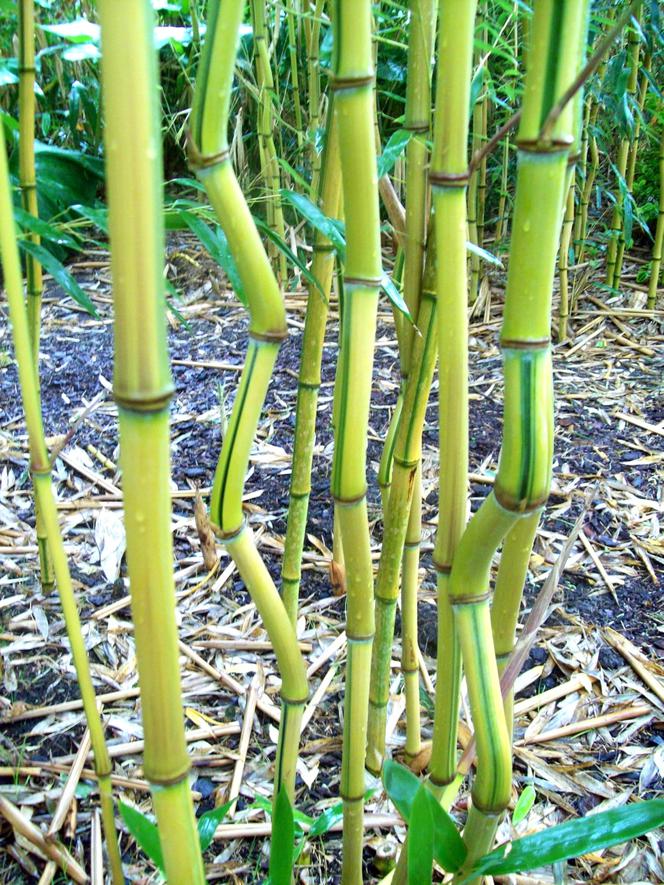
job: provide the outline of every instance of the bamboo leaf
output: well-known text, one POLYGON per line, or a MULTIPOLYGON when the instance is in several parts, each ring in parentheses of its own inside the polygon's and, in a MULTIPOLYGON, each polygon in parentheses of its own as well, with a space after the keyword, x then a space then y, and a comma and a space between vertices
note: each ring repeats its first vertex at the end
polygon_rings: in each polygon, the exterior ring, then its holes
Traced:
POLYGON ((93 303, 69 271, 62 265, 60 261, 42 246, 24 239, 19 241, 19 245, 22 250, 32 255, 54 279, 63 290, 94 317, 98 315, 93 303))
POLYGON ((592 852, 601 850, 640 836, 664 824, 664 799, 654 799, 611 810, 561 824, 503 845, 478 860, 471 874, 460 885, 473 881, 481 874, 504 875, 516 872, 524 872, 592 852))
POLYGON ((414 799, 420 787, 420 782, 416 775, 406 768, 388 759, 384 761, 382 776, 383 784, 388 795, 400 814, 407 823, 409 819, 414 799))
POLYGON ((432 883, 434 823, 430 804, 427 798, 430 794, 422 783, 416 794, 412 804, 409 826, 407 850, 408 862, 408 885, 426 885, 432 883))
POLYGON ((379 178, 390 173, 398 159, 404 151, 407 145, 413 136, 413 132, 403 129, 399 129, 390 137, 377 161, 377 173, 379 178))
POLYGON ((504 266, 499 258, 471 241, 466 241, 466 250, 477 255, 487 262, 502 269, 504 266))
POLYGON ((225 272, 235 293, 242 304, 246 307, 248 303, 237 266, 228 246, 226 238, 222 230, 218 225, 215 231, 199 218, 187 210, 179 210, 178 214, 184 223, 199 240, 209 254, 225 272))
POLYGON ((339 821, 343 818, 343 803, 339 803, 329 808, 320 815, 312 824, 309 831, 309 837, 312 838, 325 834, 339 821))
POLYGON ((512 824, 515 826, 526 818, 534 803, 536 796, 535 790, 532 784, 528 784, 522 792, 517 802, 512 815, 512 824))
POLYGON ((293 811, 284 784, 280 788, 274 808, 269 870, 270 876, 270 885, 291 885, 293 861, 294 827, 293 811))
POLYGON ((216 829, 226 816, 234 801, 232 800, 203 814, 197 821, 201 850, 204 851, 209 847, 213 840, 216 829))
POLYGON ((21 228, 25 231, 38 234, 41 239, 67 247, 73 250, 80 251, 80 245, 75 239, 67 234, 58 227, 32 215, 19 207, 14 207, 14 213, 15 217, 21 228))
MULTIPOLYGON (((433 851, 435 859, 446 871, 455 872, 461 867, 467 856, 467 850, 452 819, 436 800, 432 793, 427 788, 428 800, 433 823, 433 851)), ((408 769, 390 760, 386 760, 383 767, 383 784, 388 795, 403 818, 412 826, 411 816, 415 798, 421 786, 421 781, 408 769)))
POLYGON ((336 250, 341 261, 345 261, 345 253, 346 245, 344 232, 341 223, 327 216, 306 196, 283 188, 280 192, 282 200, 291 204, 304 219, 327 238, 336 250))
POLYGON ((164 864, 158 829, 155 823, 139 810, 120 801, 119 810, 124 822, 137 843, 148 857, 160 870, 164 873, 164 864))
POLYGON ((460 835, 454 822, 450 816, 442 807, 433 794, 427 788, 426 792, 433 823, 433 850, 436 861, 447 871, 456 872, 460 869, 467 857, 467 849, 460 835))
POLYGON ((381 284, 388 298, 397 309, 412 323, 414 322, 403 297, 399 289, 394 283, 387 273, 384 273, 381 280, 381 284))
POLYGON ((297 267, 305 280, 322 294, 323 294, 321 286, 319 282, 316 278, 309 270, 306 265, 289 247, 282 238, 265 223, 260 219, 254 217, 254 221, 256 225, 286 256, 290 263, 297 267))

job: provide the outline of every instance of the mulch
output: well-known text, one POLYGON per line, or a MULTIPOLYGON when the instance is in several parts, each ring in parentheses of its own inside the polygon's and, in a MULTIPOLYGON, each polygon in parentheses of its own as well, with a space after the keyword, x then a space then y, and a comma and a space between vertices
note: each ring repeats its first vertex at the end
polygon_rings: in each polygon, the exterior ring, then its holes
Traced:
MULTIPOLYGON (((514 798, 531 783, 537 798, 518 834, 660 793, 664 774, 664 617, 660 604, 664 557, 662 532, 664 312, 647 312, 631 264, 622 295, 608 294, 587 274, 573 321, 574 338, 555 348, 556 429, 554 487, 533 551, 524 604, 525 618, 583 507, 587 508, 581 533, 571 550, 536 644, 517 683, 514 798)), ((204 567, 193 514, 196 490, 207 496, 246 346, 247 315, 227 290, 221 274, 186 236, 169 242, 169 275, 182 294, 169 316, 169 344, 176 390, 172 405, 172 516, 184 700, 197 814, 225 801, 234 776, 242 781, 235 816, 219 828, 206 857, 209 879, 258 882, 266 875, 269 825, 264 806, 269 798, 277 732, 269 711, 278 700, 279 678, 263 624, 225 551, 209 573, 204 567), (253 716, 248 750, 240 744, 240 731, 257 698, 267 701, 253 716)), ((125 563, 116 414, 112 398, 112 324, 108 256, 100 250, 71 268, 100 311, 97 320, 80 311, 50 282, 44 307, 41 371, 44 418, 51 449, 60 449, 53 473, 61 521, 112 754, 117 797, 146 811, 150 804, 141 766, 140 708, 125 563)), ((0 793, 37 826, 48 828, 86 730, 58 599, 43 596, 39 583, 26 438, 5 306, 1 305, 0 356, 0 793)), ((298 808, 314 816, 338 802, 344 663, 344 600, 334 595, 329 579, 332 515, 329 482, 332 449, 331 418, 338 312, 333 305, 326 342, 298 631, 311 676, 311 694, 298 772, 298 808)), ((268 567, 278 582, 283 548, 295 415, 296 375, 307 294, 297 289, 287 293, 289 337, 282 348, 250 463, 244 503, 268 567)), ((470 329, 471 455, 471 510, 475 510, 493 482, 501 438, 502 380, 498 337, 505 277, 495 271, 482 285, 470 329)), ((419 637, 423 654, 423 735, 431 735, 430 689, 435 673, 435 588, 431 557, 437 517, 437 379, 425 426, 423 465, 424 505, 419 637)), ((382 527, 376 472, 398 385, 398 354, 391 313, 383 300, 379 315, 368 451, 372 545, 377 561, 382 527)), ((570 882, 664 882, 659 836, 655 832, 636 843, 587 856, 569 866, 570 882)), ((92 764, 87 762, 60 831, 61 840, 88 870, 94 851, 98 825, 92 764)), ((367 805, 366 881, 379 881, 379 865, 404 837, 404 829, 378 784, 367 805)), ((0 819, 0 880, 27 883, 42 875, 46 862, 32 843, 0 819)), ((300 882, 339 881, 340 835, 337 831, 312 841, 305 851, 300 882)), ((156 873, 127 833, 120 842, 130 881, 156 881, 156 873)), ((389 719, 390 751, 398 757, 406 736, 397 666, 389 719)), ((462 817, 468 801, 464 788, 452 812, 462 817)), ((508 817, 498 833, 502 841, 516 832, 508 817)), ((553 882, 549 870, 521 881, 553 882)), ((470 722, 464 697, 462 720, 470 722)))

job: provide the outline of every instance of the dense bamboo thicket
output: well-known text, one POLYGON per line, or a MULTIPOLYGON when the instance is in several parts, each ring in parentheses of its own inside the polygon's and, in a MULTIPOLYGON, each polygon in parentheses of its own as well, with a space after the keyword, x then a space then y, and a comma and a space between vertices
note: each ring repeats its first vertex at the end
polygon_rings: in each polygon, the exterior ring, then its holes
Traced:
MULTIPOLYGON (((113 884, 123 881, 109 757, 53 494, 40 397, 40 321, 44 269, 89 309, 94 309, 66 267, 57 225, 77 232, 85 219, 108 231, 113 290, 114 368, 127 565, 144 745, 143 770, 157 821, 123 811, 126 826, 168 882, 204 883, 206 850, 223 818, 236 812, 255 711, 268 709, 280 728, 259 746, 270 774, 269 883, 288 885, 306 852, 305 820, 313 838, 342 826, 329 877, 348 885, 379 880, 366 863, 365 801, 384 793, 407 824, 382 871, 394 885, 449 880, 459 885, 517 871, 493 846, 514 796, 514 683, 519 665, 519 619, 536 533, 551 491, 555 448, 553 360, 573 345, 582 288, 596 285, 595 300, 622 297, 629 276, 629 312, 656 319, 664 234, 664 115, 660 90, 664 44, 657 4, 604 0, 475 0, 287 0, 215 0, 156 5, 147 0, 105 0, 74 5, 78 18, 43 31, 74 43, 69 58, 79 76, 70 82, 34 26, 47 5, 21 0, 17 16, 16 137, 18 172, 14 182, 0 123, 0 249, 29 444, 42 592, 58 589, 93 751, 108 867, 113 884), (209 495, 209 516, 196 514, 211 579, 218 569, 215 541, 225 550, 265 629, 278 670, 279 709, 253 685, 250 691, 207 665, 208 673, 239 688, 242 726, 231 795, 197 818, 183 711, 173 559, 169 409, 174 390, 167 344, 164 218, 170 227, 188 230, 223 268, 223 283, 247 309, 247 341, 209 495), (330 776, 337 804, 311 822, 301 757, 314 702, 301 639, 308 611, 302 604, 326 339, 338 334, 333 351, 329 494, 330 592, 344 596, 343 687, 333 725, 339 751, 330 776), (297 388, 288 477, 281 476, 285 528, 279 569, 273 568, 254 531, 245 488, 280 350, 289 330, 289 298, 306 290, 298 366, 288 366, 297 388), (501 285, 502 424, 498 462, 481 505, 470 515, 469 341, 473 324, 491 313, 492 273, 501 285), (71 196, 62 205, 36 140, 36 99, 68 89, 67 123, 53 156, 93 176, 91 207, 71 196), (376 474, 367 450, 373 434, 377 315, 384 297, 398 370, 376 474), (431 556, 421 556, 427 409, 436 400, 439 418, 434 463, 438 511, 431 556), (437 649, 428 666, 419 646, 420 587, 429 575, 435 583, 437 649), (403 753, 392 737, 401 708, 405 717, 403 753), (164 208, 164 158, 174 174, 164 208), (14 218, 25 260, 23 285, 14 218), (50 73, 48 90, 34 92, 37 81, 50 73)), ((575 822, 567 838, 545 830, 532 841, 511 839, 519 871, 567 860, 641 835, 664 822, 663 800, 651 800, 575 822)), ((219 320, 219 352, 231 347, 219 320)), ((47 139, 50 119, 38 123, 47 139)))

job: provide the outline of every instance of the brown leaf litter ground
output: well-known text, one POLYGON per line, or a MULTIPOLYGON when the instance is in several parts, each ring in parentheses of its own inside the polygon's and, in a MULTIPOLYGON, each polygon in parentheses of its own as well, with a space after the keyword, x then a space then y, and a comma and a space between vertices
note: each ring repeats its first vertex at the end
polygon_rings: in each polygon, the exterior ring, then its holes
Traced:
MULTIPOLYGON (((554 487, 532 556, 524 614, 536 596, 587 498, 588 511, 539 636, 517 685, 514 798, 531 782, 538 798, 518 834, 661 793, 664 773, 664 666, 664 616, 659 602, 662 567, 663 314, 641 310, 639 289, 628 282, 624 295, 608 298, 590 281, 573 321, 574 340, 555 348, 556 428, 554 487)), ((185 238, 171 242, 169 275, 185 294, 170 322, 169 337, 176 391, 172 407, 172 518, 186 722, 192 761, 192 783, 198 814, 225 800, 233 780, 242 782, 233 821, 220 827, 207 857, 209 880, 259 882, 266 872, 269 820, 255 801, 269 798, 277 731, 272 716, 280 685, 269 643, 251 600, 225 552, 211 574, 204 569, 193 514, 195 490, 209 491, 224 422, 230 411, 245 347, 247 318, 199 249, 185 238), (259 703, 246 753, 239 741, 248 698, 259 703)), ((150 801, 141 766, 140 709, 125 564, 115 405, 111 397, 112 337, 108 257, 100 251, 73 267, 101 313, 97 321, 73 306, 51 282, 45 300, 41 369, 45 420, 52 447, 64 444, 53 470, 61 520, 113 759, 116 796, 147 810, 150 801)), ((0 794, 40 827, 48 828, 86 730, 57 596, 43 597, 38 580, 26 438, 5 306, 0 325, 0 628, 0 794)), ((312 682, 298 778, 298 807, 312 816, 338 802, 344 663, 344 601, 334 596, 328 579, 332 517, 329 489, 332 396, 337 315, 333 309, 325 354, 298 631, 312 682)), ((294 423, 295 383, 306 296, 298 290, 287 297, 290 336, 282 348, 250 465, 245 505, 271 573, 278 579, 283 546, 294 423)), ((500 275, 483 283, 471 324, 471 502, 474 511, 493 481, 501 432, 502 367, 497 342, 503 294, 500 275)), ((430 556, 436 524, 437 420, 434 392, 427 418, 424 461, 424 535, 420 600, 425 738, 431 734, 429 694, 435 667, 435 596, 430 556)), ((382 529, 375 475, 398 384, 398 355, 390 311, 382 301, 376 350, 369 448, 370 511, 376 560, 382 529)), ((594 854, 569 866, 572 882, 664 882, 659 833, 630 845, 594 854)), ((88 870, 99 861, 95 781, 88 761, 60 829, 61 840, 88 870)), ((0 879, 5 882, 66 881, 6 820, 0 820, 0 879)), ((366 882, 378 881, 377 859, 405 835, 392 806, 378 788, 367 804, 366 882)), ((308 845, 300 882, 338 882, 341 837, 336 831, 308 845)), ((125 832, 120 841, 130 881, 155 881, 159 878, 125 832)), ((395 663, 390 723, 390 751, 398 756, 405 739, 399 673, 395 663)), ((461 819, 468 801, 465 789, 452 812, 461 819)), ((520 882, 553 882, 546 870, 520 882)), ((514 832, 508 820, 498 834, 504 839, 514 832)))

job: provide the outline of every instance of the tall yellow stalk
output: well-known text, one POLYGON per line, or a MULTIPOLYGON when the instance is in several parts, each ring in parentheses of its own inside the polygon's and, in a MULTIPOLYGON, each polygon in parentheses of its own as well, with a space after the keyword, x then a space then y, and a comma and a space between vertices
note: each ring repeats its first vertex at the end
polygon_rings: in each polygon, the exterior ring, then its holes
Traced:
POLYGON ((251 529, 245 522, 242 506, 242 497, 250 452, 279 347, 286 334, 285 308, 277 281, 231 164, 227 135, 229 109, 236 53, 244 8, 244 0, 211 0, 208 7, 207 32, 196 85, 190 135, 189 152, 190 163, 203 184, 228 240, 247 299, 250 313, 249 342, 245 364, 215 474, 210 515, 213 523, 218 529, 261 616, 274 648, 282 679, 281 693, 282 711, 275 769, 274 801, 283 785, 292 804, 294 799, 296 766, 303 709, 307 698, 307 680, 294 629, 282 600, 256 546, 251 529))
POLYGON ((173 392, 165 335, 163 262, 164 250, 161 145, 156 57, 154 48, 152 4, 147 0, 99 0, 103 52, 102 77, 105 118, 105 143, 114 306, 114 396, 118 407, 129 578, 145 741, 144 772, 151 786, 167 878, 173 883, 203 884, 204 874, 188 778, 190 766, 185 740, 176 627, 171 524, 169 430, 168 406, 173 392))
POLYGON ((122 885, 124 879, 115 826, 111 778, 112 767, 105 741, 77 606, 59 524, 58 514, 51 479, 51 465, 45 440, 28 312, 24 301, 20 265, 15 233, 11 192, 3 128, 0 124, 0 253, 7 296, 30 451, 30 468, 37 507, 42 516, 45 538, 48 542, 53 568, 94 755, 94 764, 98 779, 103 828, 105 834, 113 885, 122 885))

